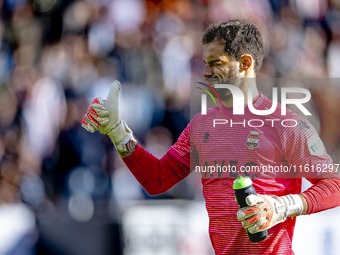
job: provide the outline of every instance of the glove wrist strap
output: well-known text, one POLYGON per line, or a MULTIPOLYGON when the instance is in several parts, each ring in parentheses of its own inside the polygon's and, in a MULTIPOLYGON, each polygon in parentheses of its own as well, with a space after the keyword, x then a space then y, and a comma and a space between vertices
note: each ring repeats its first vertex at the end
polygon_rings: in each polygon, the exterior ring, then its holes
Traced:
POLYGON ((132 139, 133 135, 131 130, 127 125, 124 120, 121 119, 119 122, 108 134, 114 144, 116 148, 119 152, 127 150, 125 145, 132 139))
POLYGON ((280 197, 284 202, 286 206, 287 210, 287 214, 286 217, 293 216, 297 216, 302 214, 303 209, 303 205, 302 200, 299 195, 295 194, 293 195, 289 195, 280 197))

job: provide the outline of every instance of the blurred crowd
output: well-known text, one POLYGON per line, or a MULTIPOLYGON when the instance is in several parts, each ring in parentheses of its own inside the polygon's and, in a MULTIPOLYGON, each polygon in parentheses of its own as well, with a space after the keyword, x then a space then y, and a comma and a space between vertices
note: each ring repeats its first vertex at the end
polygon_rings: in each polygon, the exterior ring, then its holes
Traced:
MULTIPOLYGON (((85 222, 98 217, 118 218, 120 209, 127 200, 153 199, 139 186, 120 159, 109 139, 99 133, 89 134, 79 126, 91 100, 98 96, 105 98, 111 81, 117 79, 123 86, 121 94, 121 114, 132 130, 140 143, 157 157, 162 157, 174 142, 190 120, 190 78, 201 76, 203 69, 201 38, 209 23, 237 18, 246 18, 256 24, 264 37, 265 57, 258 78, 333 78, 340 77, 340 0, 97 0, 0 0, 0 204, 10 204, 22 201, 33 209, 38 220, 48 222, 55 218, 85 222)), ((339 153, 340 127, 340 104, 339 81, 311 87, 312 97, 320 125, 319 131, 326 147, 335 159, 339 153)), ((157 198, 201 199, 199 181, 190 179, 157 198)))

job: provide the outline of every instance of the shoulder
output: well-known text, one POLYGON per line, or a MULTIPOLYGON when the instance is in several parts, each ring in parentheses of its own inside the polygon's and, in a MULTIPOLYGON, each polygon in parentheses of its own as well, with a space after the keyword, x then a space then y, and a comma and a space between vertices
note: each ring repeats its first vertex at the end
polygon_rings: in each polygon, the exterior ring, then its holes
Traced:
POLYGON ((315 127, 305 118, 295 113, 287 108, 286 111, 286 115, 282 115, 281 112, 282 107, 280 104, 280 110, 278 106, 280 113, 276 115, 280 120, 281 124, 277 126, 277 130, 281 140, 288 150, 290 148, 293 146, 296 148, 301 148, 301 152, 304 148, 308 148, 309 154, 316 156, 320 156, 324 155, 324 147, 322 142, 315 127))
POLYGON ((216 118, 221 114, 220 107, 222 106, 217 106, 214 108, 207 109, 207 113, 205 114, 200 113, 202 112, 197 113, 192 119, 189 124, 190 125, 190 129, 192 130, 207 123, 211 123, 209 121, 216 118))
MULTIPOLYGON (((279 103, 277 103, 277 106, 275 110, 272 114, 265 116, 268 119, 274 119, 278 121, 280 121, 280 125, 275 126, 281 131, 283 131, 287 130, 299 132, 300 131, 307 131, 314 127, 308 120, 286 107, 284 107, 279 103)), ((263 110, 270 109, 273 105, 273 101, 264 95, 260 106, 258 108, 259 110, 263 110)))
POLYGON ((311 131, 316 132, 315 128, 307 119, 287 108, 286 107, 285 115, 283 115, 282 109, 282 105, 278 103, 277 114, 276 112, 276 117, 278 117, 283 125, 280 125, 280 129, 284 129, 288 131, 298 133, 305 134, 309 134, 310 132, 311 131))

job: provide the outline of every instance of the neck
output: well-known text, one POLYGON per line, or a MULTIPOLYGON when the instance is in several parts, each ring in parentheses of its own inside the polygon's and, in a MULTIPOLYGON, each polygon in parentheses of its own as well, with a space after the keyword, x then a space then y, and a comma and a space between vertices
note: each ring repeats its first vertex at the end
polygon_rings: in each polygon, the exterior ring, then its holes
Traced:
MULTIPOLYGON (((255 78, 251 78, 249 79, 244 79, 243 82, 239 88, 240 88, 244 96, 244 105, 246 106, 248 103, 248 96, 251 96, 251 99, 254 100, 259 94, 256 84, 256 82, 255 78), (250 94, 252 95, 248 95, 248 88, 251 88, 252 93, 250 94)), ((223 105, 227 107, 233 107, 233 97, 232 95, 223 101, 223 105)))

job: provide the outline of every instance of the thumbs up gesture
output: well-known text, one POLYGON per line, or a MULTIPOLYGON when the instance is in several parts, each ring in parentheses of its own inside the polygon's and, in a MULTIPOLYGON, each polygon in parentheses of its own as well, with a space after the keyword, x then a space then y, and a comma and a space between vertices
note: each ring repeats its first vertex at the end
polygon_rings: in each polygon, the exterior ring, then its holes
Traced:
POLYGON ((114 144, 118 151, 125 151, 126 147, 125 145, 132 137, 132 132, 126 124, 120 117, 119 112, 119 97, 121 86, 118 81, 113 81, 109 92, 106 101, 99 97, 94 99, 90 105, 82 121, 82 127, 86 129, 87 131, 92 133, 96 131, 109 135, 114 144))

